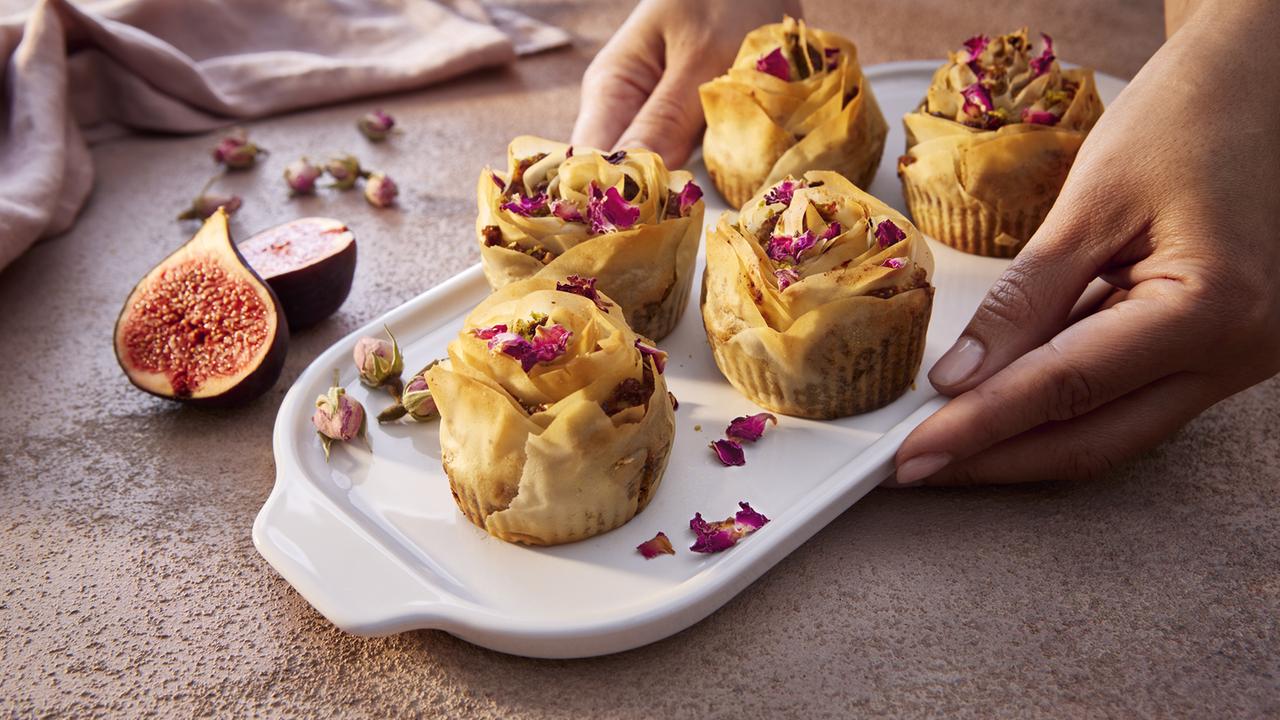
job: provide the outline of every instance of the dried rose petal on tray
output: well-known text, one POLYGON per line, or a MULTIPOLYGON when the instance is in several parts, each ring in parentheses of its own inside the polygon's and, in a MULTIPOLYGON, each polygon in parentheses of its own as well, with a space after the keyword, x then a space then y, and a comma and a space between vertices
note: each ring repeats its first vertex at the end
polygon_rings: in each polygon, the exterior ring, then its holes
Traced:
POLYGON ((663 532, 659 532, 651 539, 641 543, 636 548, 645 559, 652 559, 662 554, 671 555, 675 554, 674 549, 668 537, 663 532))
POLYGON ((696 513, 689 526, 696 536, 696 541, 689 549, 694 552, 705 553, 721 552, 731 547, 744 537, 763 527, 769 520, 766 516, 754 510, 745 500, 739 503, 740 509, 735 515, 722 521, 711 523, 703 519, 700 513, 696 513))
POLYGON ((721 439, 710 443, 710 447, 714 451, 721 463, 727 466, 741 466, 745 465, 745 456, 741 445, 737 442, 727 439, 721 439))
POLYGON ((755 442, 763 435, 767 421, 777 426, 777 417, 770 413, 759 413, 754 415, 738 417, 732 420, 726 430, 726 437, 738 442, 755 442))

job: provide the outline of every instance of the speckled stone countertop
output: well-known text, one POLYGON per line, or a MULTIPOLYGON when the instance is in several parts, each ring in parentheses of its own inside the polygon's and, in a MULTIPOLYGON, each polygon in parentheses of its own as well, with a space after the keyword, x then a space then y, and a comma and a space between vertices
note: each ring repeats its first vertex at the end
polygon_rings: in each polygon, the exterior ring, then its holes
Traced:
MULTIPOLYGON (((488 652, 436 631, 369 639, 342 634, 311 609, 253 550, 249 527, 274 482, 270 429, 285 389, 314 356, 349 331, 477 261, 471 238, 476 168, 502 159, 507 139, 518 133, 566 136, 577 110, 577 81, 592 54, 626 15, 630 3, 529 0, 521 8, 575 32, 576 46, 414 93, 378 99, 407 130, 384 146, 369 146, 351 130, 351 119, 374 103, 365 101, 248 124, 254 138, 273 151, 262 170, 229 178, 222 186, 249 198, 232 225, 239 236, 304 213, 342 216, 356 229, 362 245, 354 292, 338 316, 294 338, 284 376, 273 392, 239 411, 213 412, 180 407, 145 396, 126 383, 112 355, 110 335, 116 312, 133 283, 193 231, 171 219, 208 176, 210 137, 131 137, 94 147, 99 184, 79 224, 63 237, 41 244, 0 275, 0 343, 7 355, 0 386, 0 716, 222 716, 379 717, 411 715, 513 718, 557 717, 1094 716, 1280 716, 1280 382, 1273 380, 1218 405, 1158 450, 1098 482, 1003 489, 874 492, 709 619, 666 641, 616 656, 580 661, 535 661, 488 652), (394 174, 404 188, 400 212, 375 212, 356 194, 286 202, 279 175, 290 158, 346 148, 394 174)), ((852 36, 867 63, 942 55, 959 37, 1026 24, 1051 31, 1066 57, 1124 77, 1135 72, 1163 38, 1159 0, 1054 2, 899 0, 863 14, 848 2, 807 0, 811 20, 852 36)))

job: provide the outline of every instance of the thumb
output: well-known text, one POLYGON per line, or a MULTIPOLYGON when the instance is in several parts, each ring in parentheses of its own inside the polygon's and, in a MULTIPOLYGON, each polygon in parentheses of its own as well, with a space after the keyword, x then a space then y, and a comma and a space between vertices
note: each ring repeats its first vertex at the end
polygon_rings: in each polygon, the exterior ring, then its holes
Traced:
POLYGON ((679 168, 687 161, 697 142, 704 123, 698 90, 699 77, 686 62, 667 68, 654 90, 616 144, 616 148, 645 147, 659 154, 670 169, 679 168))
POLYGON ((971 320, 954 345, 931 368, 928 379, 943 394, 954 396, 970 390, 1028 352, 1052 339, 1066 324, 1072 309, 1108 258, 1127 222, 1111 220, 1118 210, 1115 202, 1106 202, 1106 193, 1093 192, 1094 188, 1072 187, 1071 178, 1040 228, 986 294, 971 320))

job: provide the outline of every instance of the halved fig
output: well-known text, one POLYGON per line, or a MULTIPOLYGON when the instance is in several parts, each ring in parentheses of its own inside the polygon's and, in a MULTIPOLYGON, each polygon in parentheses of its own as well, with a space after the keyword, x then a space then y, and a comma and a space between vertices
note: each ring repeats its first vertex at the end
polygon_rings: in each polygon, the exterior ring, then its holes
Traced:
POLYGON ((144 391, 165 398, 205 405, 223 406, 244 403, 262 394, 276 382, 283 367, 290 335, 277 299, 269 286, 245 262, 230 238, 227 213, 221 208, 210 216, 192 239, 153 268, 132 290, 117 320, 113 342, 118 361, 132 383, 144 391))
POLYGON ((356 247, 354 235, 344 223, 333 218, 308 217, 291 221, 257 233, 239 245, 240 252, 259 275, 270 285, 279 298, 291 330, 295 331, 315 324, 335 313, 350 293, 356 262, 356 247))

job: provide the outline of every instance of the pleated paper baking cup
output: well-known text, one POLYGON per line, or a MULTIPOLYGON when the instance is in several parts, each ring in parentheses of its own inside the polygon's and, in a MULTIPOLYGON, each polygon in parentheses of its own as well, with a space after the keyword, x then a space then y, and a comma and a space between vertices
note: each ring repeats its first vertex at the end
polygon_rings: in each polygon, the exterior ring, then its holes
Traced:
POLYGON ((530 545, 555 545, 579 541, 613 530, 625 524, 646 507, 660 486, 669 455, 669 445, 649 454, 635 485, 633 502, 625 504, 617 503, 601 503, 589 506, 581 504, 553 504, 549 510, 541 512, 534 518, 515 510, 501 509, 487 516, 479 523, 464 507, 463 512, 474 523, 492 535, 502 540, 530 545))
POLYGON ((889 404, 911 387, 922 361, 934 290, 930 287, 908 291, 890 300, 900 307, 900 311, 885 314, 886 323, 876 328, 836 328, 819 339, 807 353, 810 360, 803 375, 786 372, 767 358, 752 356, 739 343, 720 341, 708 333, 715 360, 722 373, 739 392, 762 407, 782 414, 817 419, 829 419, 865 413, 889 404))
POLYGON ((714 185, 730 207, 736 209, 742 207, 753 197, 763 181, 765 177, 749 178, 733 171, 730 166, 721 165, 719 158, 712 154, 708 154, 703 156, 708 173, 714 185))
POLYGON ((926 234, 949 246, 967 253, 990 257, 1011 258, 1017 254, 1043 222, 1056 198, 1050 198, 1039 204, 1014 211, 1007 210, 997 211, 985 204, 976 202, 956 202, 936 196, 913 183, 909 175, 903 175, 904 194, 915 225, 926 234))
POLYGON ((658 341, 671 333, 682 316, 690 295, 693 276, 691 271, 684 274, 683 280, 678 277, 661 301, 636 308, 623 308, 629 325, 639 334, 653 341, 658 341))

